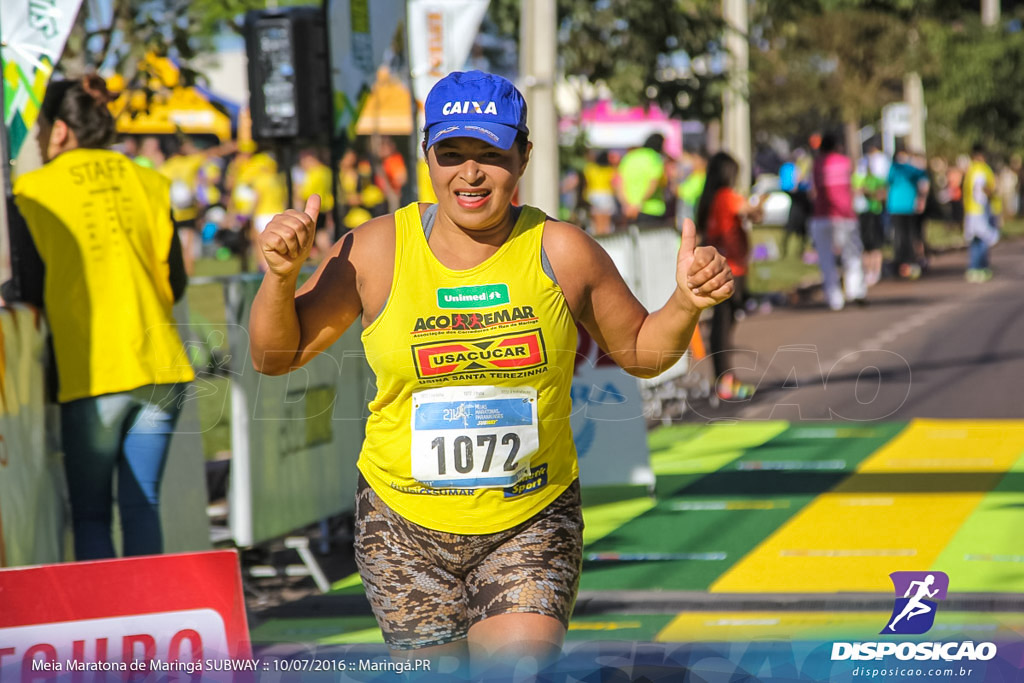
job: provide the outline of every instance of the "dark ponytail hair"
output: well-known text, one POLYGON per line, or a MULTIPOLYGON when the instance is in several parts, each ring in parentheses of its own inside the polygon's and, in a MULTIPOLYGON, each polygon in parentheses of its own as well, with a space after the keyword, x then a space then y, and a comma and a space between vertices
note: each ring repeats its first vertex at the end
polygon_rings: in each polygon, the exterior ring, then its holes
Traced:
POLYGON ((709 159, 706 170, 706 177, 704 189, 698 203, 696 214, 696 226, 699 234, 706 234, 712 205, 715 197, 720 190, 735 186, 739 173, 739 166, 737 161, 726 152, 718 152, 709 159))
POLYGON ((114 99, 106 87, 104 79, 96 74, 90 74, 78 80, 52 81, 48 87, 39 112, 48 122, 63 121, 75 135, 80 148, 104 148, 113 143, 115 136, 115 123, 107 105, 114 99))

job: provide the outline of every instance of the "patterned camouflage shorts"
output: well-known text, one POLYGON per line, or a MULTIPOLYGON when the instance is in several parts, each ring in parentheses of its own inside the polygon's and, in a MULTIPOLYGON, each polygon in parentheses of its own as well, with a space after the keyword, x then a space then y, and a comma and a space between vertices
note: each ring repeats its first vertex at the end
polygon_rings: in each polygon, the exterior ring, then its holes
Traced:
POLYGON ((576 597, 582 561, 582 515, 578 480, 544 510, 515 527, 494 534, 464 535, 436 531, 412 523, 388 507, 360 475, 356 500, 355 554, 364 587, 388 646, 394 649, 413 649, 465 639, 471 625, 485 618, 505 613, 533 613, 554 617, 567 627, 576 597))

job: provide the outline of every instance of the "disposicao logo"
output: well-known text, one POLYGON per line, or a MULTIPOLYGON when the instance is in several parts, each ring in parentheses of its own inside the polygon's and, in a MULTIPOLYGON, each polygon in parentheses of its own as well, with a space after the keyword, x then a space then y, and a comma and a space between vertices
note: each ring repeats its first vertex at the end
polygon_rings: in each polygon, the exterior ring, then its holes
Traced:
MULTIPOLYGON (((949 583, 949 576, 939 571, 902 571, 890 573, 896 596, 892 612, 880 635, 920 635, 930 630, 934 624, 937 608, 937 601, 946 600, 949 583)), ((847 660, 880 660, 887 656, 895 656, 898 660, 937 661, 985 661, 993 659, 997 653, 996 644, 989 642, 954 642, 833 642, 831 657, 832 661, 847 660)))
POLYGON ((901 571, 889 574, 896 592, 896 597, 891 617, 881 634, 892 634, 911 635, 924 634, 933 627, 937 608, 936 600, 945 600, 949 584, 949 577, 943 572, 936 571, 926 572, 901 571))

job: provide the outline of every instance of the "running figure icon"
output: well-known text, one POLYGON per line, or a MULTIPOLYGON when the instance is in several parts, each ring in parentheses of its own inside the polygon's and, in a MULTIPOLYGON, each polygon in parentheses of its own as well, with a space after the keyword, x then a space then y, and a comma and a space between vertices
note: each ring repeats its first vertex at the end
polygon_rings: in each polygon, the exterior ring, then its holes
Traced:
POLYGON ((929 590, 936 580, 934 574, 928 574, 923 581, 912 581, 903 597, 910 598, 901 612, 888 626, 889 630, 895 632, 895 624, 905 617, 908 621, 913 617, 933 611, 933 607, 921 601, 925 598, 934 598, 940 589, 929 590), (911 598, 911 592, 915 593, 911 598))

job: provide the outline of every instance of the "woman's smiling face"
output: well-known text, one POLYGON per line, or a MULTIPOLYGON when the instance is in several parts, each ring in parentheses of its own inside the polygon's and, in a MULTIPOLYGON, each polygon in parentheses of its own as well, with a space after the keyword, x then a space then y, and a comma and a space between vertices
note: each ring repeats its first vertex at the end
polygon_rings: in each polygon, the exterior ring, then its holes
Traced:
POLYGON ((452 137, 437 142, 426 151, 431 181, 441 209, 456 225, 468 229, 488 229, 500 225, 506 218, 515 189, 527 166, 530 150, 529 144, 524 155, 517 144, 506 150, 475 138, 467 137, 452 137))

